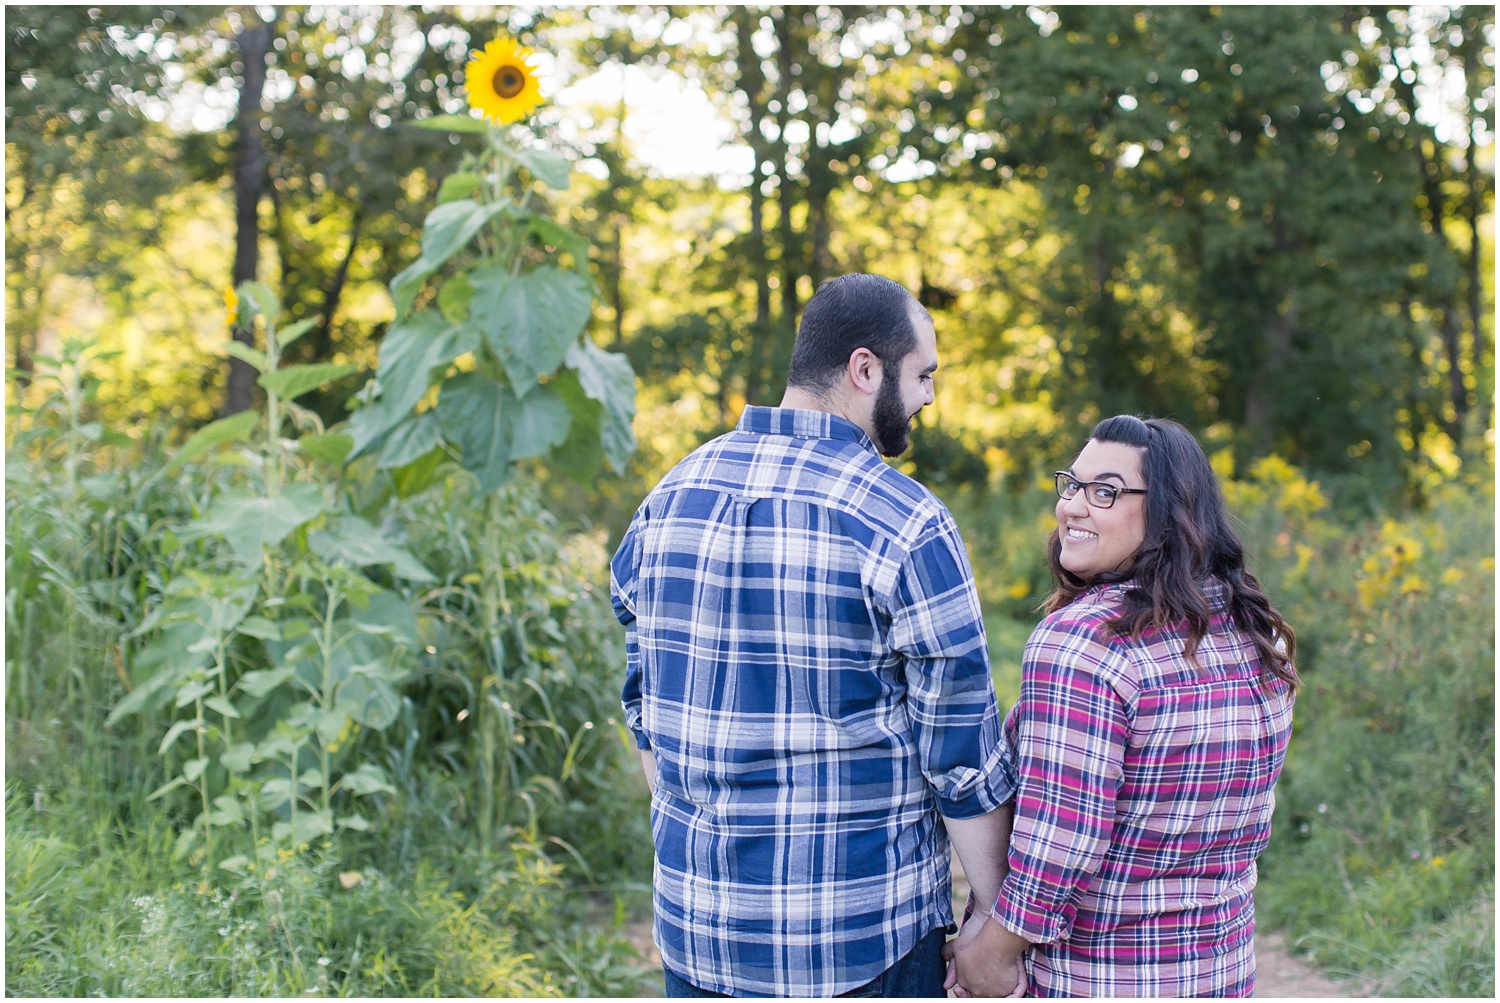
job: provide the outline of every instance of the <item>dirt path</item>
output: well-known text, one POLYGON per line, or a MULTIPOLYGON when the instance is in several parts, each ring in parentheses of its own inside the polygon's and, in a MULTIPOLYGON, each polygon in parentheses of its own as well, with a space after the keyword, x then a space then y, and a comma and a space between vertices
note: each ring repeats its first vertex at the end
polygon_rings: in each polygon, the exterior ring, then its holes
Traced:
MULTIPOLYGON (((1282 938, 1276 934, 1258 934, 1256 938, 1257 999, 1356 998, 1368 996, 1371 988, 1356 981, 1336 981, 1326 977, 1292 954, 1282 938)), ((641 954, 643 966, 654 972, 660 972, 660 956, 652 942, 650 918, 627 923, 625 935, 641 954)), ((968 885, 956 857, 953 862, 955 915, 961 915, 968 893, 968 885)), ((659 978, 641 995, 659 997, 663 994, 659 978)))

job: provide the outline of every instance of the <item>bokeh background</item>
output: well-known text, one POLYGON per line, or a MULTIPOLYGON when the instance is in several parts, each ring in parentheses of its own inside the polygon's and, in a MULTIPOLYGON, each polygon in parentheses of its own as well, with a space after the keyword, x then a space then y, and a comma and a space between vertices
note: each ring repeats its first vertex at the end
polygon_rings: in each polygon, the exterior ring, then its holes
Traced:
POLYGON ((799 310, 826 276, 870 270, 905 283, 934 315, 942 360, 937 394, 898 465, 937 490, 959 518, 980 585, 1001 703, 1015 698, 1021 649, 1047 585, 1041 547, 1051 516, 1050 472, 1068 462, 1098 418, 1123 411, 1172 417, 1194 429, 1214 460, 1264 583, 1297 632, 1304 688, 1259 894, 1260 920, 1327 973, 1360 975, 1387 995, 1494 995, 1494 8, 1473 6, 425 6, 51 7, 6 7, 6 989, 24 995, 588 995, 644 992, 652 979, 625 935, 649 913, 650 844, 643 789, 617 717, 623 643, 608 605, 606 558, 644 492, 691 448, 733 426, 745 404, 778 402, 799 310), (566 265, 592 289, 583 344, 628 360, 635 383, 634 441, 607 433, 612 405, 573 361, 540 381, 571 408, 571 431, 511 430, 501 480, 480 478, 461 434, 364 448, 354 416, 403 379, 416 431, 447 421, 439 381, 485 372, 484 356, 421 354, 405 311, 462 324, 484 236, 401 304, 390 283, 431 250, 439 208, 511 198, 494 227, 545 218, 561 230, 525 230, 517 270, 566 265), (464 63, 498 34, 530 46, 546 102, 507 134, 516 148, 555 151, 563 168, 489 179, 472 130, 418 126, 469 113, 464 63), (576 449, 583 428, 603 432, 610 464, 576 449))

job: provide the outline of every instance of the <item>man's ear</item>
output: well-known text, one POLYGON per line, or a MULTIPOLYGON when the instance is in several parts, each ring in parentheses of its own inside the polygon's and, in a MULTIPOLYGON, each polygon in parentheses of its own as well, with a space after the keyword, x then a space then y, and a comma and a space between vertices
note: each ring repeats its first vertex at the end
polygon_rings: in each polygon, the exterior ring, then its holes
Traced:
POLYGON ((873 395, 878 393, 883 375, 883 364, 881 359, 867 348, 861 347, 852 352, 846 367, 846 372, 854 388, 860 392, 873 395))

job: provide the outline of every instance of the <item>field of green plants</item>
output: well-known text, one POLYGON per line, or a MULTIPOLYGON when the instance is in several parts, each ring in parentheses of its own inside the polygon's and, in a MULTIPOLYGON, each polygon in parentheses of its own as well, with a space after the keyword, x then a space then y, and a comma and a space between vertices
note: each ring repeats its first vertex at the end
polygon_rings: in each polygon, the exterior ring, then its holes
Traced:
MULTIPOLYGON (((617 715, 621 641, 605 596, 605 532, 559 524, 524 477, 480 501, 471 476, 453 466, 422 490, 372 501, 371 478, 263 439, 176 449, 127 447, 79 419, 92 389, 85 360, 69 357, 52 373, 56 393, 23 418, 6 470, 6 988, 15 995, 552 995, 635 994, 651 976, 621 935, 624 916, 641 917, 651 861, 643 795, 617 715), (273 475, 280 495, 255 497, 273 475)), ((1392 518, 1338 516, 1318 485, 1273 457, 1227 486, 1267 585, 1297 630, 1305 684, 1260 891, 1261 918, 1330 972, 1364 973, 1391 995, 1485 996, 1493 994, 1494 699, 1493 481, 1474 476, 1439 489, 1423 511, 1392 518)), ((1038 553, 1050 497, 1040 486, 952 497, 979 569, 1002 703, 1015 695, 1021 650, 1043 582, 1038 553)))
POLYGON ((458 470, 422 492, 373 504, 358 476, 340 477, 314 453, 267 440, 226 451, 126 452, 77 416, 94 388, 74 357, 51 374, 57 392, 22 421, 6 470, 6 991, 18 995, 596 995, 634 992, 639 974, 612 918, 650 865, 642 798, 622 785, 616 678, 623 645, 596 577, 604 561, 600 537, 562 531, 525 486, 513 485, 477 502, 469 475, 458 470))

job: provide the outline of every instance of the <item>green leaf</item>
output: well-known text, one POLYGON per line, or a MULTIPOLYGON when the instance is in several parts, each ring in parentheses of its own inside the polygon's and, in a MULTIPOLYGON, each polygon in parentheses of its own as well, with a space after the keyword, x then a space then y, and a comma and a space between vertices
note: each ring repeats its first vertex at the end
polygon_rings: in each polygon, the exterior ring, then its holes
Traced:
POLYGON ((330 562, 340 561, 353 567, 363 567, 380 564, 393 564, 398 575, 409 580, 421 583, 437 582, 437 578, 408 551, 383 539, 377 529, 367 521, 356 516, 345 515, 326 530, 309 534, 308 545, 317 555, 330 562))
POLYGON ((231 495, 219 497, 205 516, 190 524, 195 533, 223 535, 240 562, 251 567, 259 566, 263 549, 277 544, 299 526, 320 514, 325 506, 320 486, 304 483, 295 483, 285 487, 278 495, 266 498, 231 495))
POLYGON ((238 633, 266 640, 280 640, 282 636, 281 629, 274 621, 258 616, 252 616, 244 619, 238 626, 238 633))
POLYGON ((359 723, 374 730, 383 730, 395 721, 400 712, 400 699, 394 689, 384 681, 366 674, 351 674, 340 686, 337 698, 337 704, 359 723))
POLYGON ((510 400, 510 447, 512 460, 521 460, 545 455, 567 440, 572 415, 565 401, 549 386, 540 387, 520 402, 510 400))
POLYGON ((474 290, 469 283, 467 273, 460 272, 444 282, 439 289, 436 304, 443 318, 453 323, 463 323, 469 319, 469 304, 474 290))
POLYGON ((370 826, 367 820, 357 813, 352 815, 340 816, 337 821, 337 825, 341 828, 364 832, 369 830, 370 826))
POLYGON ((293 677, 295 670, 288 666, 270 670, 258 670, 246 673, 239 681, 238 685, 241 690, 253 697, 262 697, 293 677))
POLYGON ((164 755, 182 734, 195 728, 197 721, 184 720, 174 723, 163 738, 158 750, 158 755, 164 755))
POLYGON ((222 696, 215 696, 204 700, 204 706, 228 718, 239 719, 242 715, 228 699, 222 696))
POLYGON ((172 855, 174 860, 180 860, 185 857, 196 843, 200 834, 195 818, 194 826, 180 833, 175 841, 172 855))
POLYGON ((340 787, 356 795, 365 795, 380 792, 395 794, 395 790, 380 767, 371 763, 364 763, 357 769, 346 774, 340 780, 340 787))
MULTIPOLYGON (((146 681, 138 684, 117 704, 108 716, 105 723, 108 727, 129 716, 147 708, 159 699, 163 699, 169 686, 185 671, 202 666, 203 659, 199 656, 192 659, 169 663, 146 681)), ((165 649, 182 660, 182 652, 174 645, 169 646, 164 645, 165 649)), ((172 625, 192 630, 194 625, 172 625)), ((138 655, 136 662, 137 669, 144 655, 138 655)))
MULTIPOLYGON (((270 288, 260 282, 247 281, 240 284, 237 291, 242 303, 247 301, 254 311, 264 317, 268 324, 275 324, 280 314, 280 301, 270 288)), ((242 304, 241 317, 248 321, 242 304)))
POLYGON ((479 174, 472 172, 457 172, 446 177, 441 184, 438 195, 439 204, 465 199, 472 195, 482 185, 482 179, 479 174))
POLYGON ((330 834, 333 830, 331 812, 298 812, 295 824, 285 822, 276 822, 272 828, 273 841, 293 846, 300 846, 309 843, 318 837, 330 834))
POLYGON ((425 258, 420 256, 391 280, 389 286, 395 306, 397 319, 404 316, 415 299, 423 281, 440 266, 430 262, 425 258))
POLYGON ((234 874, 243 876, 251 862, 250 858, 242 854, 237 854, 218 862, 218 867, 234 874))
MULTIPOLYGON (((395 592, 381 590, 371 595, 365 608, 354 610, 352 616, 356 623, 366 628, 378 625, 387 636, 397 643, 413 648, 417 647, 419 634, 418 619, 411 602, 395 592)), ((395 682, 395 675, 388 674, 386 678, 395 682)))
POLYGON ((514 397, 501 385, 474 371, 451 377, 442 385, 436 411, 445 439, 459 450, 463 466, 474 474, 479 481, 481 495, 486 495, 505 482, 509 471, 510 437, 506 421, 506 399, 514 404, 514 397))
POLYGON ((478 332, 468 325, 451 323, 435 312, 424 311, 391 326, 381 341, 377 377, 382 402, 391 427, 406 417, 427 392, 433 381, 434 370, 447 367, 455 358, 478 347, 478 332))
POLYGON ((260 372, 264 371, 266 367, 265 353, 235 339, 230 339, 224 346, 225 353, 230 356, 242 360, 260 372))
POLYGON ((589 262, 590 242, 585 238, 567 229, 549 218, 541 216, 532 216, 528 224, 528 231, 545 245, 554 247, 572 256, 572 267, 586 279, 590 279, 589 262))
POLYGON ((351 435, 352 447, 344 462, 352 464, 358 459, 376 451, 383 446, 391 429, 395 427, 404 415, 397 415, 379 398, 372 403, 366 404, 354 412, 350 419, 348 427, 351 435))
POLYGON ((424 456, 438 445, 441 439, 441 431, 436 415, 429 411, 406 420, 394 427, 386 441, 379 458, 378 467, 386 469, 404 466, 424 456))
POLYGON ((204 756, 192 759, 184 763, 183 776, 188 783, 193 783, 201 776, 209 763, 209 757, 204 756))
POLYGON ((516 159, 544 184, 554 189, 565 190, 570 185, 571 165, 567 158, 558 151, 538 148, 529 148, 515 151, 516 159))
POLYGON ((471 319, 503 364, 516 396, 523 398, 537 385, 539 377, 555 372, 587 323, 592 309, 592 288, 588 281, 576 273, 563 271, 552 265, 546 265, 514 277, 505 268, 489 267, 473 270, 469 279, 475 290, 471 305, 471 319))
POLYGON ((190 437, 166 466, 164 472, 174 471, 191 458, 215 446, 232 441, 242 441, 248 437, 260 417, 257 411, 247 410, 209 424, 201 428, 190 437))
MULTIPOLYGON (((401 467, 391 469, 386 472, 397 496, 404 499, 409 498, 423 491, 440 477, 450 456, 444 448, 434 448, 423 456, 401 467)), ((369 514, 375 510, 369 508, 361 510, 369 514)))
POLYGON ((319 315, 294 322, 283 329, 276 329, 276 341, 282 347, 289 345, 314 328, 321 318, 319 315))
POLYGON ((349 456, 354 444, 353 435, 341 432, 305 435, 296 442, 300 452, 320 462, 333 466, 341 466, 349 456))
POLYGON ((436 206, 426 217, 421 242, 421 257, 434 268, 440 266, 465 246, 490 219, 507 208, 508 200, 482 204, 470 199, 462 199, 436 206))
POLYGON ((471 134, 483 134, 487 127, 485 120, 468 115, 444 114, 408 122, 410 126, 427 130, 453 132, 471 134))
POLYGON ((220 755, 220 762, 231 774, 240 774, 248 771, 251 764, 251 758, 255 750, 255 743, 246 742, 235 745, 220 755))
POLYGON ((213 809, 209 814, 209 822, 216 826, 233 825, 244 821, 244 816, 237 799, 229 795, 222 795, 213 799, 213 809))
POLYGON ((318 734, 325 744, 330 743, 338 739, 350 717, 344 710, 337 708, 318 713, 315 728, 318 734))
POLYGON ((292 400, 311 390, 357 371, 360 367, 350 364, 319 363, 287 366, 258 377, 258 385, 286 400, 292 400))
POLYGON ((571 347, 567 354, 567 364, 575 370, 586 394, 603 405, 602 442, 606 456, 617 474, 623 474, 628 460, 637 447, 633 431, 633 422, 636 411, 636 389, 633 369, 625 355, 603 351, 586 334, 581 342, 571 347))
POLYGON ((187 781, 182 777, 178 776, 164 784, 148 795, 147 801, 153 801, 158 799, 173 790, 187 785, 187 781))
POLYGON ((565 370, 547 384, 566 401, 572 417, 568 439, 549 457, 548 464, 582 485, 592 487, 604 460, 602 437, 604 409, 600 403, 588 397, 582 387, 576 371, 565 370))
POLYGON ((181 708, 193 703, 199 698, 205 694, 212 692, 212 688, 210 684, 200 681, 193 681, 184 685, 178 690, 175 702, 176 707, 181 708))

